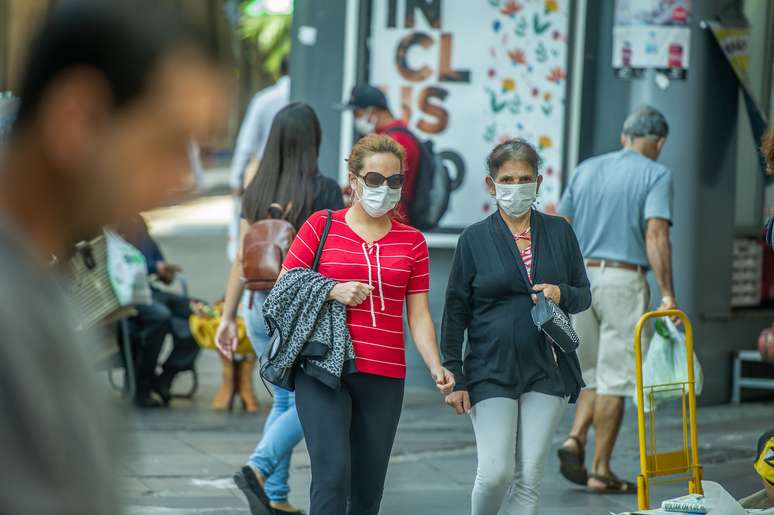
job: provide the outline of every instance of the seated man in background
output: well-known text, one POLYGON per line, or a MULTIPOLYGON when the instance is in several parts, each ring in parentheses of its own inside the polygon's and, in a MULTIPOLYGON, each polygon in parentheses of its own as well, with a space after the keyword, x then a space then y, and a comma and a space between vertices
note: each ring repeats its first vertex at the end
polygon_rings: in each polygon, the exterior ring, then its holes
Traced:
MULTIPOLYGON (((164 405, 168 405, 171 398, 171 385, 178 373, 192 369, 199 352, 199 347, 192 336, 189 326, 189 318, 191 314, 191 302, 188 297, 152 287, 153 304, 136 306, 138 314, 130 320, 130 330, 133 348, 136 358, 137 404, 142 407, 157 407, 161 404, 152 396, 153 391, 159 396, 164 405), (156 371, 158 359, 164 340, 169 333, 173 336, 173 350, 161 366, 161 373, 157 375, 156 371)), ((158 245, 149 234, 147 226, 143 218, 138 215, 121 228, 121 234, 128 242, 139 249, 146 259, 149 274, 155 277, 165 285, 173 284, 182 268, 166 261, 158 245)))

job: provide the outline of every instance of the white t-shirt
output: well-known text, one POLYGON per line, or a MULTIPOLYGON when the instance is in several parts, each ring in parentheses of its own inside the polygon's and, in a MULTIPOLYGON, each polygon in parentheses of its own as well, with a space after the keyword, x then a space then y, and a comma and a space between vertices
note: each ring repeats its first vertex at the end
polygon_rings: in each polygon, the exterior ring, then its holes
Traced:
POLYGON ((233 189, 240 189, 243 184, 246 166, 254 159, 262 156, 265 147, 273 120, 277 113, 289 103, 290 89, 290 80, 289 76, 283 76, 273 85, 257 93, 253 98, 249 105, 238 136, 231 164, 230 184, 233 189))

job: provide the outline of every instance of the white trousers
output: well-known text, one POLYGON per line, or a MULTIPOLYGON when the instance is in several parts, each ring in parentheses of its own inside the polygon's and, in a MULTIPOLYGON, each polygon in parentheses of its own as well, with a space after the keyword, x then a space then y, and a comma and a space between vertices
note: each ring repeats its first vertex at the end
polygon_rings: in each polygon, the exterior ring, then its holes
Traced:
POLYGON ((470 412, 476 439, 478 462, 477 474, 472 494, 472 515, 537 515, 538 503, 546 456, 551 447, 552 439, 568 399, 530 391, 517 400, 506 398, 492 398, 476 403, 470 412))

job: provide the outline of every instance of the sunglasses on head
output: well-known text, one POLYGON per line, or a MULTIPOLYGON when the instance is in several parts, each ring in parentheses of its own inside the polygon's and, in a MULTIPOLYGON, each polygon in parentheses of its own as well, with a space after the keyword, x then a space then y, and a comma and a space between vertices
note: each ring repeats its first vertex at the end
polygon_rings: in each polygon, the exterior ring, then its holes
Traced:
POLYGON ((400 189, 403 185, 405 181, 405 174, 397 174, 387 177, 377 172, 369 172, 361 177, 368 187, 380 187, 386 182, 390 189, 400 189))

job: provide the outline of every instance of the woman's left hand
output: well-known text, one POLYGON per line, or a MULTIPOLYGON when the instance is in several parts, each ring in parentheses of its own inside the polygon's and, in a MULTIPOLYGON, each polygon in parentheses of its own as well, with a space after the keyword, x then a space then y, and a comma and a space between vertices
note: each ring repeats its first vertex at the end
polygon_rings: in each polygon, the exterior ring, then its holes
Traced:
POLYGON ((443 395, 448 395, 453 391, 455 384, 454 374, 442 366, 437 368, 432 370, 431 373, 436 385, 443 395))
MULTIPOLYGON (((543 292, 546 297, 557 305, 559 305, 561 300, 561 291, 559 287, 555 285, 545 284, 538 284, 533 287, 534 292, 543 292)), ((533 303, 537 303, 537 295, 533 294, 532 297, 533 303)))

